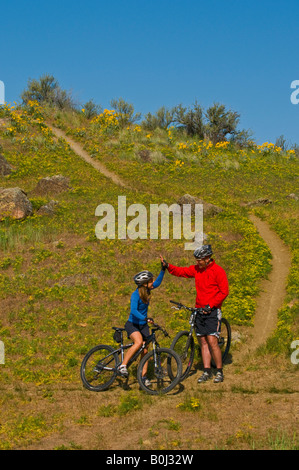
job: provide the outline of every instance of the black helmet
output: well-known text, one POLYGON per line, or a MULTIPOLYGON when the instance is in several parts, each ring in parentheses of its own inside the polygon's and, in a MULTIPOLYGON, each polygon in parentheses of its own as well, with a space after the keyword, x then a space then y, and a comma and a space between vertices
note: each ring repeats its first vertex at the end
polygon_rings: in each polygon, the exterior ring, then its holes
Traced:
POLYGON ((195 250, 194 253, 194 257, 197 259, 202 259, 209 256, 212 256, 213 253, 211 245, 203 245, 195 250))
POLYGON ((146 270, 139 273, 134 276, 134 282, 138 285, 136 286, 140 286, 148 282, 154 278, 153 274, 150 272, 146 270))

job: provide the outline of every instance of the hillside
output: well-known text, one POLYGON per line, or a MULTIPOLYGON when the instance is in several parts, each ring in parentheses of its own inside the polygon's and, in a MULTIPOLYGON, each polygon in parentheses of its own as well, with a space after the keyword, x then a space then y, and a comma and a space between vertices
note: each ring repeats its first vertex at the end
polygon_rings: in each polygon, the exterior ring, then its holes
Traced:
MULTIPOLYGON (((121 128, 116 113, 107 110, 93 119, 87 119, 83 113, 54 111, 31 101, 27 107, 17 108, 6 106, 0 109, 0 152, 13 169, 7 176, 0 176, 2 188, 18 187, 25 191, 33 207, 33 215, 20 220, 3 217, 0 226, 0 281, 1 289, 0 338, 5 344, 5 365, 0 365, 1 409, 0 432, 2 449, 206 449, 297 448, 299 443, 296 428, 296 401, 298 397, 298 365, 291 363, 291 344, 298 336, 298 158, 293 151, 284 151, 269 143, 239 148, 227 142, 215 144, 188 138, 174 129, 147 132, 136 124, 121 128), (197 384, 198 371, 190 376, 173 394, 157 398, 147 396, 139 390, 134 373, 130 375, 129 390, 125 390, 117 383, 107 392, 95 394, 83 389, 79 374, 80 364, 85 353, 97 343, 113 344, 111 325, 124 325, 128 315, 133 274, 143 269, 149 269, 157 275, 160 269, 159 253, 175 265, 192 264, 192 252, 184 250, 184 239, 98 240, 94 231, 98 219, 94 211, 99 204, 108 203, 117 208, 118 196, 126 196, 127 205, 141 203, 149 210, 151 203, 173 204, 185 193, 223 209, 218 214, 204 216, 204 232, 213 246, 216 260, 227 272, 230 284, 230 294, 223 307, 223 315, 230 320, 236 341, 224 369, 225 381, 218 386, 209 383, 201 387, 197 384), (280 293, 280 303, 273 308, 278 317, 268 330, 255 322, 264 288, 271 303, 276 288, 280 293), (69 180, 69 188, 59 193, 36 191, 40 179, 61 174, 69 180), (273 248, 256 228, 252 216, 265 224, 277 243, 273 248), (277 260, 282 264, 285 256, 287 271, 277 276, 277 284, 271 279, 277 260), (39 209, 52 200, 57 202, 53 215, 40 215, 39 209), (119 435, 116 443, 113 432, 117 424, 119 435), (266 331, 260 345, 256 337, 266 331)), ((178 330, 187 328, 189 318, 170 309, 170 298, 193 306, 195 291, 192 280, 182 280, 166 274, 166 279, 153 296, 149 314, 169 330, 171 340, 159 339, 167 346, 178 330)), ((202 368, 199 357, 195 369, 202 368)))

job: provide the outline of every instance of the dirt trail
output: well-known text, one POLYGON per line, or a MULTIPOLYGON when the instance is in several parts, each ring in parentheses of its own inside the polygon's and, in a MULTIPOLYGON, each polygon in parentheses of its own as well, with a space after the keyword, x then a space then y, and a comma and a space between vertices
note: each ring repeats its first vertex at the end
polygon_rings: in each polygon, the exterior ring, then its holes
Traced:
POLYGON ((288 248, 275 232, 271 230, 266 222, 251 214, 249 217, 257 229, 260 235, 267 244, 272 254, 272 269, 269 275, 268 279, 262 281, 260 288, 261 292, 257 300, 257 308, 255 314, 254 325, 251 338, 247 343, 244 353, 255 349, 264 343, 276 327, 278 309, 282 306, 286 293, 286 289, 287 279, 291 264, 291 254, 288 248))
POLYGON ((56 136, 58 138, 63 138, 70 146, 73 151, 105 176, 110 179, 116 184, 122 187, 126 187, 126 184, 115 174, 109 171, 102 163, 97 160, 95 160, 84 150, 80 144, 76 142, 68 136, 61 130, 52 126, 48 122, 47 125, 52 131, 56 136))
MULTIPOLYGON (((277 320, 277 313, 282 304, 286 294, 286 286, 287 278, 291 264, 291 257, 289 249, 277 235, 269 228, 268 224, 252 214, 248 216, 257 229, 260 235, 266 242, 272 254, 272 269, 268 279, 263 281, 261 285, 261 293, 257 301, 257 307, 255 315, 254 326, 251 337, 247 342, 245 347, 240 351, 240 355, 247 353, 258 347, 264 343, 275 328, 277 320)), ((132 188, 124 182, 114 173, 110 171, 100 162, 94 159, 83 149, 81 145, 73 140, 61 130, 47 124, 56 136, 56 137, 65 139, 74 152, 115 183, 120 186, 132 190, 132 188)))

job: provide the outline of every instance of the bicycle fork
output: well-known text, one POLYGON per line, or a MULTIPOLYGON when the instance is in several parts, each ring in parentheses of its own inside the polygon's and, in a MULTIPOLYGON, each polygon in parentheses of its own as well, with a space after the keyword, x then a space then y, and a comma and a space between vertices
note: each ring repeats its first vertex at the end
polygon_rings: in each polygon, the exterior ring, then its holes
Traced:
POLYGON ((154 343, 153 346, 154 355, 153 353, 154 361, 154 368, 156 379, 157 377, 158 384, 162 386, 164 377, 167 375, 163 369, 163 365, 161 362, 161 357, 159 351, 159 346, 154 343))

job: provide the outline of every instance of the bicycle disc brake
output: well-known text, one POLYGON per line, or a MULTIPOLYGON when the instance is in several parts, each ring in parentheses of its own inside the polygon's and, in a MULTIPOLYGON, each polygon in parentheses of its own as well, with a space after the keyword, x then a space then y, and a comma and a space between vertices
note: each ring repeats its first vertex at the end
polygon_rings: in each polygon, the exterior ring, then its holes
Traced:
POLYGON ((156 369, 155 367, 155 375, 158 379, 162 379, 166 377, 167 376, 167 372, 161 367, 157 367, 156 369))

